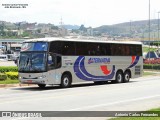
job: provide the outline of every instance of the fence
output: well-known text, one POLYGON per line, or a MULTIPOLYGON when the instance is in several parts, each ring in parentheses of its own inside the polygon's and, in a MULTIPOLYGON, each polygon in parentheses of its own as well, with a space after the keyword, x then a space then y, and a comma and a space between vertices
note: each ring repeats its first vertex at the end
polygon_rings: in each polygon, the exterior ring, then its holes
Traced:
POLYGON ((160 64, 145 64, 144 63, 143 68, 146 69, 159 70, 160 70, 160 64))

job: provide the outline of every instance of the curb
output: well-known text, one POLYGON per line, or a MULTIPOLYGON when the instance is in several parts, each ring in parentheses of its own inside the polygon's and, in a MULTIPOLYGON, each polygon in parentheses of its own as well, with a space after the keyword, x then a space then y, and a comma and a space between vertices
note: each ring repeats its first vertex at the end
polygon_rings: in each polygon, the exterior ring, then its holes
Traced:
POLYGON ((13 87, 18 87, 31 86, 36 85, 34 84, 0 84, 0 88, 4 88, 13 87))

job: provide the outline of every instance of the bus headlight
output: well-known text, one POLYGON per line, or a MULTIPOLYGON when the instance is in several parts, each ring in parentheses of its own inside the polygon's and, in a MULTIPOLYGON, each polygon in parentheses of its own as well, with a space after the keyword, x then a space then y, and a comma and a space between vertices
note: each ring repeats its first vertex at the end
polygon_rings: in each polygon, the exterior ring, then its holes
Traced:
POLYGON ((42 75, 44 76, 39 76, 38 79, 42 79, 46 77, 47 76, 42 75))

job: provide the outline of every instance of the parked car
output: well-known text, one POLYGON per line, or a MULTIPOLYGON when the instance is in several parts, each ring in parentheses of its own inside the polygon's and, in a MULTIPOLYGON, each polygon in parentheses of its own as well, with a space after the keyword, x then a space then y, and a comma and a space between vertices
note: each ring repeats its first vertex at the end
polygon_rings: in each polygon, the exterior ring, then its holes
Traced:
POLYGON ((19 57, 18 55, 14 61, 17 66, 18 66, 19 58, 19 57))
POLYGON ((8 61, 13 61, 13 56, 15 55, 11 54, 7 54, 8 58, 8 61))
POLYGON ((6 55, 2 55, 4 54, 0 55, 0 61, 8 61, 8 56, 6 55))

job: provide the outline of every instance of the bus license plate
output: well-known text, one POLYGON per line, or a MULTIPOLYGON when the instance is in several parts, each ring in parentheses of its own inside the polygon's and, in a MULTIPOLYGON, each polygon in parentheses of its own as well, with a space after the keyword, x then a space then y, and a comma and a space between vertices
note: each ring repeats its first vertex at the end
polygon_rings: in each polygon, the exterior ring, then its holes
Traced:
POLYGON ((32 83, 32 80, 27 80, 27 83, 32 83))

